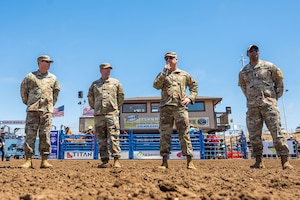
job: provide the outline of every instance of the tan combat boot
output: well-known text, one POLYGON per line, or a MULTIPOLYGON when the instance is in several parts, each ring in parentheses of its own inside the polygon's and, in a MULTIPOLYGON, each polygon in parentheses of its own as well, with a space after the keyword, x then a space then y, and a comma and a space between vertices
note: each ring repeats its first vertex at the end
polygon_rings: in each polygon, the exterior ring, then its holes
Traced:
POLYGON ((160 166, 157 168, 164 169, 168 168, 168 163, 167 159, 168 161, 168 156, 163 156, 163 158, 161 166, 160 166))
POLYGON ((282 167, 284 170, 286 169, 290 170, 288 169, 293 169, 293 166, 289 163, 288 158, 288 156, 286 155, 281 155, 280 158, 281 156, 281 161, 282 167))
POLYGON ((109 164, 109 159, 106 159, 101 161, 103 162, 99 165, 98 164, 98 168, 108 168, 112 166, 109 164))
POLYGON ((196 168, 193 163, 192 158, 191 156, 187 156, 187 169, 196 169, 196 168))
POLYGON ((256 162, 252 165, 251 164, 250 168, 265 168, 265 166, 261 156, 257 156, 256 158, 256 162))
POLYGON ((121 165, 119 161, 119 158, 114 158, 114 162, 113 167, 116 168, 121 168, 121 165))
POLYGON ((24 164, 19 167, 22 168, 26 168, 24 169, 33 168, 32 159, 32 155, 31 154, 27 154, 26 156, 26 160, 24 164))
POLYGON ((40 168, 51 168, 54 166, 52 165, 48 162, 48 155, 44 155, 46 154, 42 155, 42 159, 40 168))

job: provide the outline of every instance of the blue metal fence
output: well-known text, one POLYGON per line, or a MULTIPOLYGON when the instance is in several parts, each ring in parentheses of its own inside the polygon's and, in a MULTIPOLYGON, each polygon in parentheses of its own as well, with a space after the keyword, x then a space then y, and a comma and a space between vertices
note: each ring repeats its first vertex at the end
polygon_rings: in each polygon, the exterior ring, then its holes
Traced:
MULTIPOLYGON (((97 141, 93 134, 76 134, 66 135, 63 130, 59 131, 53 131, 53 136, 51 140, 52 149, 54 146, 55 150, 51 159, 99 159, 99 150, 97 141)), ((131 129, 128 134, 120 134, 121 159, 161 159, 160 152, 160 134, 156 134, 134 133, 131 129)), ((218 135, 218 142, 211 142, 207 140, 207 135, 200 130, 190 135, 191 141, 193 147, 194 159, 212 159, 222 158, 227 159, 227 148, 225 139, 225 135, 218 135)), ((185 159, 181 151, 179 135, 174 133, 171 138, 171 152, 168 159, 185 159)), ((246 137, 242 134, 240 142, 239 151, 243 154, 242 158, 248 158, 246 137)))

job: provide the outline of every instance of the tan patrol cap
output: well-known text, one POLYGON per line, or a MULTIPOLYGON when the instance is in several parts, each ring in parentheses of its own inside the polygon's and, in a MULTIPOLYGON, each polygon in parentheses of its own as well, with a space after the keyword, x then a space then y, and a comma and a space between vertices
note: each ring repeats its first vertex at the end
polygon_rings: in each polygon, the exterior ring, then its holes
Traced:
POLYGON ((111 68, 112 70, 112 66, 108 63, 104 63, 100 64, 100 69, 102 69, 111 68))
POLYGON ((253 48, 257 49, 258 51, 259 49, 260 48, 256 45, 251 45, 247 48, 247 52, 253 48))
POLYGON ((47 55, 42 55, 38 57, 37 60, 40 61, 48 61, 52 63, 53 62, 55 62, 47 55))
POLYGON ((167 52, 164 57, 166 58, 167 57, 173 57, 177 58, 177 56, 176 52, 167 52))

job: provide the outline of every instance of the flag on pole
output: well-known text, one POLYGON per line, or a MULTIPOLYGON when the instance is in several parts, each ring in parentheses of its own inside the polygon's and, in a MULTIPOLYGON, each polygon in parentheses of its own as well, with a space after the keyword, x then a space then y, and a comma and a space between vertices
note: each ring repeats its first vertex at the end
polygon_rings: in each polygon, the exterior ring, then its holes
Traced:
POLYGON ((61 106, 57 108, 54 108, 53 113, 53 117, 52 115, 53 119, 55 117, 63 117, 64 115, 64 106, 61 106))
POLYGON ((93 116, 94 114, 94 110, 89 106, 85 108, 84 107, 83 114, 85 116, 93 116))

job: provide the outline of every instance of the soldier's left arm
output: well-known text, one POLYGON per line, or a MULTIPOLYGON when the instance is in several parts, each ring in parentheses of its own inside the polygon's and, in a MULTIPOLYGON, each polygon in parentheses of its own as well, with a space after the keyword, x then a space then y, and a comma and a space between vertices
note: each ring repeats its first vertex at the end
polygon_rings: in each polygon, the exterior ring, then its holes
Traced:
POLYGON ((188 84, 190 95, 189 93, 188 97, 191 101, 191 105, 192 103, 193 105, 198 94, 198 84, 196 80, 191 76, 189 76, 188 79, 188 84))
POLYGON ((119 108, 123 105, 124 101, 124 96, 125 96, 123 88, 121 83, 119 81, 117 92, 118 92, 117 96, 118 100, 118 106, 119 108))
POLYGON ((276 94, 276 99, 280 98, 283 94, 284 86, 284 77, 282 72, 279 68, 274 65, 273 64, 272 74, 272 78, 274 83, 274 87, 276 94))
POLYGON ((60 91, 60 86, 58 81, 56 80, 54 84, 53 93, 53 105, 55 105, 58 99, 58 95, 60 91))

